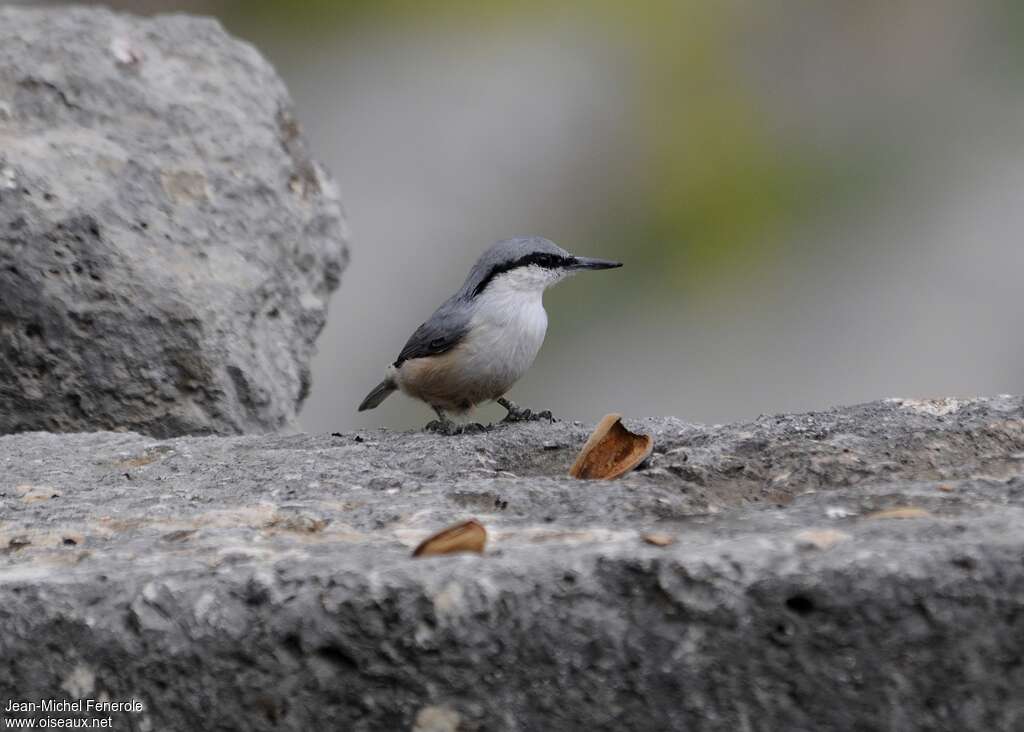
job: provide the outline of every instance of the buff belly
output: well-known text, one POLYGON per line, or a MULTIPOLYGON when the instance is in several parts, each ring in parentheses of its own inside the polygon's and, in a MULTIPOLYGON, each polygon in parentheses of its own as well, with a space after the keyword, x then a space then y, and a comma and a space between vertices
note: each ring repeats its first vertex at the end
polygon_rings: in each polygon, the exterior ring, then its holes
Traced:
POLYGON ((486 375, 467 370, 457 348, 442 355, 408 360, 397 370, 396 381, 401 391, 432 406, 454 413, 463 413, 480 403, 500 397, 512 385, 490 378, 486 375))
POLYGON ((442 354, 405 361, 395 372, 395 382, 403 393, 447 411, 462 413, 481 403, 502 397, 531 366, 543 342, 548 320, 539 295, 535 298, 497 299, 502 294, 500 290, 492 297, 481 298, 465 338, 453 349, 442 354))

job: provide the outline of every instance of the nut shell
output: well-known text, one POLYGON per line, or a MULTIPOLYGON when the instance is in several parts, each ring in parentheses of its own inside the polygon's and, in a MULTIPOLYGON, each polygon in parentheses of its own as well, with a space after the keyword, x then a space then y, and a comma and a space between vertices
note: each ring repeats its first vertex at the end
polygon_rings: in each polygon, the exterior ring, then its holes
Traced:
POLYGON ((448 527, 432 535, 419 544, 413 552, 413 557, 421 557, 462 552, 470 552, 483 553, 487 537, 486 528, 476 519, 471 519, 448 527))
POLYGON ((934 514, 923 508, 915 506, 900 506, 892 508, 876 511, 868 514, 864 518, 873 519, 905 519, 928 518, 934 514))
POLYGON ((652 453, 654 442, 649 435, 634 434, 623 426, 620 414, 608 414, 601 420, 583 447, 569 472, 569 476, 580 479, 599 479, 610 480, 620 477, 643 463, 652 453))
POLYGON ((641 538, 644 542, 651 545, 661 547, 666 547, 675 543, 676 539, 670 534, 659 532, 650 532, 642 534, 641 538))

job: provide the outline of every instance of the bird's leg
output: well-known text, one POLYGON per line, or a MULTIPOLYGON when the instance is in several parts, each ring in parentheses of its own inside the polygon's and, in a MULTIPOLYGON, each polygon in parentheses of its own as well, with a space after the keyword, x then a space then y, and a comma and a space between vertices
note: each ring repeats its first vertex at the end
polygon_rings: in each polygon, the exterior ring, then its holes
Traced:
POLYGON ((457 433, 458 427, 454 421, 449 418, 441 408, 432 405, 432 408, 439 418, 430 422, 424 427, 426 431, 450 436, 457 433))
POLYGON ((554 421, 551 412, 547 410, 542 411, 535 414, 529 409, 522 409, 509 399, 505 397, 500 397, 495 401, 506 409, 508 413, 502 421, 506 423, 526 421, 532 421, 545 420, 554 421))

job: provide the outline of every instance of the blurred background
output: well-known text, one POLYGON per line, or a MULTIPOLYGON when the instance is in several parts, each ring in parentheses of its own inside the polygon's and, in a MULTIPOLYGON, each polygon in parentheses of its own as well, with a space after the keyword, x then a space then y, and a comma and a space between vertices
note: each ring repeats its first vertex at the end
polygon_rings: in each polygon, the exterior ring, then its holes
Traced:
MULTIPOLYGON (((522 405, 590 421, 609 411, 717 422, 894 396, 964 396, 1024 391, 1024 4, 1017 0, 722 0, 575 1, 269 0, 144 1, 103 3, 141 13, 180 11, 213 15, 268 56, 289 86, 312 151, 337 178, 353 232, 352 261, 332 304, 301 426, 312 432, 375 426, 420 427, 433 417, 428 408, 398 395, 363 415, 354 411, 416 326, 456 288, 486 245, 514 234, 540 234, 577 253, 621 259, 625 269, 576 277, 546 294, 550 330, 537 362, 511 394, 522 405)), ((504 412, 493 404, 475 414, 479 421, 498 419, 504 412)))

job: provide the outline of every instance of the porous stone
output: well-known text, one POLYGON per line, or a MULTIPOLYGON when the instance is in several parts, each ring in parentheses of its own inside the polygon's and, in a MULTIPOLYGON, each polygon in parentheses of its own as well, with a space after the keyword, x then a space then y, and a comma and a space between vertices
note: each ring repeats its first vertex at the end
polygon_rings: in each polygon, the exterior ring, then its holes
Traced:
POLYGON ((115 729, 373 730, 872 729, 927 730, 1020 729, 1024 712, 1024 398, 997 399, 880 402, 801 415, 765 416, 747 424, 706 427, 672 419, 625 420, 629 429, 654 435, 655 453, 638 470, 617 481, 576 481, 565 475, 593 425, 532 423, 455 437, 374 431, 350 434, 154 439, 134 434, 22 434, 0 439, 0 699, 58 698, 88 688, 93 697, 142 701, 144 712, 114 714, 115 729), (437 529, 473 517, 489 531, 486 553, 412 559, 412 547, 437 529))
POLYGON ((253 47, 228 36, 215 21, 185 16, 139 18, 95 8, 0 9, 0 432, 129 429, 156 436, 202 433, 266 432, 289 424, 310 387, 309 360, 346 258, 346 227, 333 183, 307 154, 283 82, 253 47))

